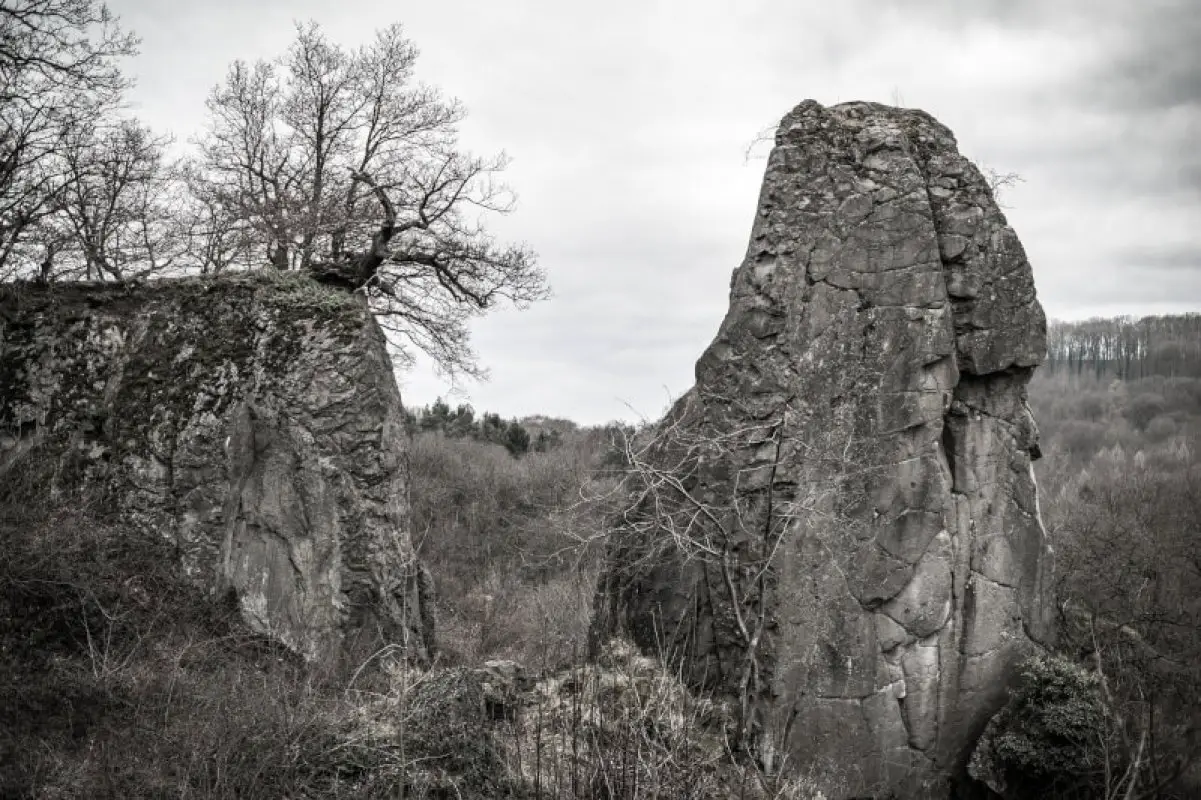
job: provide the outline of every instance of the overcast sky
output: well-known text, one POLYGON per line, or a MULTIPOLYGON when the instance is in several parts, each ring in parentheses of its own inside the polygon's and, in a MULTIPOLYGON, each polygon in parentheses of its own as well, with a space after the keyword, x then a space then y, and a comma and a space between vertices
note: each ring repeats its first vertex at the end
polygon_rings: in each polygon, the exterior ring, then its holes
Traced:
POLYGON ((463 101, 469 112, 463 140, 480 154, 504 150, 514 159, 506 177, 520 197, 517 212, 492 226, 504 238, 528 242, 538 253, 554 289, 553 298, 524 312, 500 310, 474 327, 475 345, 493 378, 451 388, 426 366, 399 377, 407 404, 425 405, 439 396, 510 416, 546 413, 588 423, 656 416, 692 383, 693 366, 725 314, 730 274, 744 254, 766 155, 764 146, 747 162, 744 153, 757 134, 806 97, 824 103, 870 100, 923 108, 955 131, 963 153, 982 164, 1024 177, 1002 200, 1032 262, 1040 297, 1052 318, 1201 311, 1201 0, 778 0, 694 0, 587 3, 466 0, 207 0, 109 0, 110 6, 143 41, 132 99, 143 120, 186 141, 202 125, 206 95, 234 59, 274 58, 294 37, 293 20, 317 20, 333 40, 350 47, 368 42, 377 28, 399 21, 419 48, 418 78, 463 101))

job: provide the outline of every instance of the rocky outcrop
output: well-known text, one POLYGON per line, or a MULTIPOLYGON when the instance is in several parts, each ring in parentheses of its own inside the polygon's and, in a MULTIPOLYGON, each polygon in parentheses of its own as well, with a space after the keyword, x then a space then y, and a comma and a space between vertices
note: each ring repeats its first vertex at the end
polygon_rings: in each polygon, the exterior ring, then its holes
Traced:
POLYGON ((1030 464, 1037 455, 1037 430, 1026 402, 1026 384, 1045 353, 1045 323, 1025 254, 979 171, 958 152, 952 133, 924 112, 860 102, 829 107, 807 100, 782 119, 769 160, 746 259, 732 276, 730 311, 696 367, 696 384, 658 425, 652 442, 632 453, 631 507, 623 514, 598 595, 597 633, 625 629, 645 648, 675 657, 693 683, 735 700, 741 707, 740 743, 770 770, 782 761, 827 777, 827 796, 937 796, 962 772, 971 745, 1001 702, 1017 660, 1052 636, 1049 551, 1030 464))
POLYGON ((382 333, 358 297, 319 286, 303 276, 267 274, 160 281, 132 287, 81 284, 0 286, 0 480, 48 463, 46 491, 65 504, 82 495, 100 498, 101 508, 174 540, 185 574, 216 594, 235 593, 246 622, 309 658, 330 654, 349 633, 409 642, 417 654, 433 648, 430 603, 420 606, 431 585, 415 559, 409 536, 407 450, 401 402, 382 333))

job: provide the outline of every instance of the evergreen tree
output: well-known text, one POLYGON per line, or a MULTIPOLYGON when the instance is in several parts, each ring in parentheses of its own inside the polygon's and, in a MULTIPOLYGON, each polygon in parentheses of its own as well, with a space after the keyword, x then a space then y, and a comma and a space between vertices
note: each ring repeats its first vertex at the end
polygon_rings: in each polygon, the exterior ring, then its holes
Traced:
POLYGON ((531 439, 528 432, 518 421, 512 420, 505 430, 503 444, 513 456, 518 457, 528 452, 530 448, 531 439))

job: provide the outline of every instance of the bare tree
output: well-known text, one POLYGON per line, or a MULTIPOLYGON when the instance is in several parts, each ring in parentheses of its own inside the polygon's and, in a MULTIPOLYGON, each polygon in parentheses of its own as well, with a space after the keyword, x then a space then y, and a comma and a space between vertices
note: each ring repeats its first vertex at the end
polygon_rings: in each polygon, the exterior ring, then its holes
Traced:
POLYGON ((0 277, 37 272, 48 275, 56 255, 62 251, 61 238, 52 218, 61 213, 73 177, 62 155, 70 138, 93 126, 116 105, 127 83, 118 66, 119 58, 135 53, 137 39, 123 32, 105 5, 94 0, 4 0, 0 5, 0 277))
POLYGON ((745 166, 753 159, 766 158, 766 155, 759 155, 761 146, 766 145, 770 146, 774 144, 778 124, 771 124, 759 130, 745 148, 743 162, 745 166))
POLYGON ((1167 377, 1201 377, 1201 314, 1191 313, 1179 315, 1150 316, 1139 319, 1127 316, 1070 321, 1052 321, 1048 327, 1048 368, 1052 372, 1077 376, 1090 375, 1098 379, 1110 376, 1129 381, 1157 374, 1167 377))
POLYGON ((112 128, 76 132, 66 141, 62 155, 69 179, 62 208, 84 264, 86 278, 123 280, 171 268, 182 250, 183 238, 177 228, 178 215, 173 196, 174 180, 163 153, 169 139, 156 136, 147 128, 131 120, 122 120, 112 128))
POLYGON ((224 81, 209 97, 209 129, 199 140, 199 157, 193 169, 206 199, 252 237, 243 255, 247 266, 268 262, 277 269, 304 269, 321 281, 365 293, 384 325, 450 372, 480 373, 469 339, 467 323, 502 300, 522 306, 547 296, 545 278, 526 246, 500 245, 484 226, 482 216, 511 212, 515 197, 495 179, 508 163, 503 155, 485 159, 460 150, 456 125, 465 117, 461 105, 412 80, 417 51, 397 24, 378 32, 373 42, 352 52, 330 42, 315 24, 298 25, 296 39, 285 55, 273 62, 235 63, 224 81))
MULTIPOLYGON (((860 500, 862 477, 873 471, 859 441, 832 425, 826 433, 803 440, 797 433, 802 412, 794 400, 786 400, 765 418, 709 419, 697 394, 684 397, 658 426, 634 437, 626 437, 622 479, 613 491, 625 499, 610 532, 609 570, 601 590, 597 633, 606 634, 626 624, 624 603, 654 589, 643 578, 670 563, 690 574, 695 588, 679 593, 687 607, 655 609, 656 643, 672 659, 698 644, 687 640, 708 629, 693 675, 734 703, 733 747, 756 758, 766 777, 780 773, 782 748, 794 720, 767 718, 764 698, 770 691, 767 657, 769 620, 777 600, 779 560, 791 539, 809 538, 832 559, 840 558, 823 538, 827 534, 849 536, 862 527, 846 510, 860 500)), ((643 618, 634 622, 634 628, 646 626, 643 618)))
POLYGON ((289 247, 292 237, 286 203, 294 191, 295 171, 292 166, 288 143, 277 121, 280 89, 274 65, 261 62, 253 67, 237 61, 231 68, 224 83, 213 90, 208 100, 209 130, 199 140, 200 160, 189 168, 193 193, 218 206, 222 216, 243 224, 256 244, 248 253, 246 266, 252 266, 264 259, 278 269, 290 268, 289 247))
POLYGON ((1002 194, 1025 180, 1017 173, 1012 172, 1006 173, 999 172, 992 167, 982 166, 981 170, 995 201, 1000 208, 1009 208, 1001 200, 1002 194))
POLYGON ((1057 593, 1061 600, 1060 647, 1076 658, 1084 658, 1102 676, 1105 704, 1116 720, 1115 763, 1124 765, 1117 775, 1107 775, 1107 785, 1120 788, 1131 797, 1150 797, 1183 777, 1198 756, 1197 742, 1201 739, 1201 577, 1201 474, 1192 455, 1195 442, 1180 441, 1133 454, 1116 448, 1101 452, 1086 469, 1047 499, 1053 534, 1057 542, 1057 593))
POLYGON ((181 205, 178 217, 179 231, 188 265, 202 274, 213 274, 250 264, 255 247, 256 236, 249 221, 228 206, 219 187, 215 187, 191 164, 181 164, 178 171, 181 189, 179 201, 181 205))

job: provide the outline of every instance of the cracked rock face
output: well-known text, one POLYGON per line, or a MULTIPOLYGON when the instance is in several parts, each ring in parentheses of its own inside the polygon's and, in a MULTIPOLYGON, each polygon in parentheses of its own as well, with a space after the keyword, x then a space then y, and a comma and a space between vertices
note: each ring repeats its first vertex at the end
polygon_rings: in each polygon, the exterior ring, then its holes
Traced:
POLYGON ((215 594, 235 593, 246 622, 310 659, 328 654, 351 630, 432 646, 432 622, 420 613, 420 598, 431 586, 415 559, 409 536, 407 450, 401 402, 382 334, 369 312, 351 295, 327 291, 301 279, 244 275, 212 280, 161 281, 132 288, 81 284, 0 287, 0 434, 0 477, 33 458, 54 464, 51 491, 65 502, 79 489, 94 489, 122 520, 157 531, 175 541, 185 574, 215 594))
POLYGON ((937 796, 961 774, 972 743, 1001 703, 1017 660, 1052 636, 1051 556, 1039 513, 1030 461, 1037 456, 1037 431, 1025 399, 1028 380, 1045 353, 1045 321, 1025 254, 977 168, 958 153, 953 133, 923 112, 860 102, 827 107, 806 100, 783 119, 769 160, 746 259, 733 275, 730 311, 696 368, 696 384, 658 426, 656 439, 638 457, 635 503, 621 525, 598 594, 597 630, 627 629, 643 647, 676 657, 694 683, 738 700, 744 710, 740 744, 769 766, 787 761, 829 777, 826 795, 937 796))

